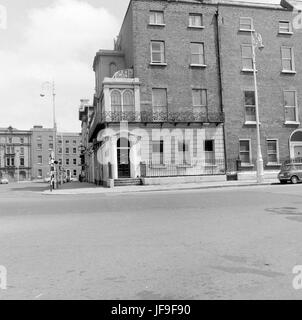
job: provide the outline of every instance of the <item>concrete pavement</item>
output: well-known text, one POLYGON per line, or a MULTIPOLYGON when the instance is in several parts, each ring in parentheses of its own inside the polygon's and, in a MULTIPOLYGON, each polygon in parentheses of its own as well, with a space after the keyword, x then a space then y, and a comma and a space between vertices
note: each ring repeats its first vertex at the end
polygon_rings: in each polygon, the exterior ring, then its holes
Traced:
MULTIPOLYGON (((51 192, 48 190, 43 190, 41 194, 48 195, 70 195, 99 194, 118 193, 141 192, 169 191, 178 190, 211 189, 222 188, 239 187, 258 186, 260 185, 254 180, 248 180, 244 181, 216 181, 210 182, 210 181, 198 183, 188 183, 165 185, 154 185, 132 186, 126 186, 111 188, 97 187, 91 184, 83 183, 73 183, 65 185, 61 188, 51 192)), ((280 182, 276 179, 267 179, 259 186, 267 185, 276 184, 280 182)))

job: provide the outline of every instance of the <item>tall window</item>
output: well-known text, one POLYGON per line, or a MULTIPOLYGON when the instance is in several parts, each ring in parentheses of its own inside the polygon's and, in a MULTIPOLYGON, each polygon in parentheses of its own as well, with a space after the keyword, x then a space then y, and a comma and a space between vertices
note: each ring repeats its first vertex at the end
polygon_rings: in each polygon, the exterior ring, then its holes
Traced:
POLYGON ((67 148, 65 150, 66 155, 67 154, 69 154, 69 150, 71 149, 67 148))
POLYGON ((292 27, 290 21, 279 21, 279 33, 282 34, 288 34, 292 33, 292 27))
POLYGON ((249 17, 241 17, 240 20, 240 31, 252 31, 253 29, 253 19, 249 17))
POLYGON ((239 153, 240 159, 242 164, 250 164, 251 162, 251 155, 250 140, 240 140, 239 143, 239 153))
POLYGON ((113 112, 121 112, 122 110, 121 92, 117 90, 113 90, 111 93, 111 107, 113 112))
POLYGON ((20 154, 23 155, 24 155, 24 147, 21 147, 20 150, 20 154))
POLYGON ((204 44, 202 43, 191 43, 191 64, 194 65, 205 65, 204 47, 204 44))
POLYGON ((166 114, 168 109, 167 106, 167 90, 165 89, 159 88, 156 88, 152 89, 152 100, 153 112, 160 113, 164 113, 166 114))
POLYGON ((24 144, 24 138, 20 138, 20 143, 23 144, 24 144))
POLYGON ((23 157, 21 158, 20 159, 20 166, 24 166, 25 162, 23 157))
POLYGON ((205 140, 204 145, 205 157, 206 163, 211 164, 215 164, 215 155, 214 140, 205 140))
POLYGON ((190 156, 189 141, 184 140, 180 140, 178 144, 179 157, 181 165, 182 164, 190 164, 190 156))
POLYGON ((77 159, 73 159, 73 165, 76 165, 77 163, 77 159))
POLYGON ((134 103, 134 96, 133 91, 129 90, 125 90, 123 94, 123 111, 128 112, 133 112, 135 108, 134 103))
POLYGON ((42 178, 42 173, 43 175, 42 169, 38 169, 38 178, 42 178))
POLYGON ((77 153, 77 149, 75 148, 73 148, 73 154, 76 154, 77 153))
POLYGON ((164 41, 151 41, 151 63, 165 63, 165 45, 164 41))
POLYGON ((164 12, 162 11, 150 11, 149 22, 149 24, 158 25, 164 25, 164 12))
POLYGON ((164 164, 164 141, 162 140, 158 140, 160 141, 153 141, 152 144, 152 162, 155 164, 164 164))
POLYGON ((67 166, 68 165, 70 164, 70 160, 68 159, 67 158, 65 162, 67 166))
POLYGON ((298 120, 297 100, 296 91, 290 90, 286 91, 284 91, 284 98, 285 118, 285 122, 297 122, 298 120))
POLYGON ((248 122, 256 122, 256 116, 255 97, 255 92, 253 91, 245 91, 244 93, 244 97, 245 115, 245 121, 248 122))
POLYGON ((42 144, 39 143, 37 146, 37 150, 40 151, 42 151, 42 147, 43 148, 42 144))
POLYGON ((196 112, 204 112, 206 111, 207 103, 207 90, 205 89, 193 89, 192 91, 193 107, 193 111, 196 112))
POLYGON ((268 163, 273 164, 279 163, 278 162, 278 141, 275 139, 268 139, 267 142, 267 151, 268 163))
POLYGON ((253 63, 252 50, 252 46, 250 45, 245 44, 241 46, 242 60, 242 64, 243 70, 253 70, 253 63))
POLYGON ((49 150, 53 150, 54 147, 53 143, 49 143, 49 150))
POLYGON ((282 71, 285 72, 291 72, 295 71, 294 61, 293 48, 289 47, 283 47, 281 48, 282 66, 282 71))
POLYGON ((189 14, 189 27, 196 27, 198 28, 203 27, 203 18, 202 14, 189 14))
POLYGON ((38 164, 42 164, 42 159, 43 161, 42 156, 43 155, 39 155, 37 158, 38 164))

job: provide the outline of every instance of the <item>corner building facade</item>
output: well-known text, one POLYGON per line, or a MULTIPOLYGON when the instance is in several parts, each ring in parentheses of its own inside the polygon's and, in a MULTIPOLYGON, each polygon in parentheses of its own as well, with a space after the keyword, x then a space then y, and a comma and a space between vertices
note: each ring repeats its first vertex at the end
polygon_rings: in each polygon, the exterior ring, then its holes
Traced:
POLYGON ((107 179, 178 176, 187 176, 225 173, 225 155, 223 133, 224 115, 222 109, 220 71, 217 42, 218 30, 216 7, 194 1, 155 1, 138 0, 130 2, 120 33, 116 41, 114 50, 100 50, 95 57, 94 68, 96 75, 95 112, 90 129, 90 142, 94 145, 97 180, 104 183, 107 179))

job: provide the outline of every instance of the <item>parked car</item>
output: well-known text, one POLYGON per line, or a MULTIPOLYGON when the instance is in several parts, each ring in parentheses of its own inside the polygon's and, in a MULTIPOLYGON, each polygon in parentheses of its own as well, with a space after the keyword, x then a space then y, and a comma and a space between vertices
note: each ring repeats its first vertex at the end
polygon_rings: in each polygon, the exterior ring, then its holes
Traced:
POLYGON ((302 163, 287 163, 282 166, 281 170, 278 175, 278 180, 279 178, 280 183, 284 184, 288 182, 295 184, 302 181, 302 163))
POLYGON ((0 184, 8 184, 9 182, 7 178, 1 178, 0 180, 0 184))

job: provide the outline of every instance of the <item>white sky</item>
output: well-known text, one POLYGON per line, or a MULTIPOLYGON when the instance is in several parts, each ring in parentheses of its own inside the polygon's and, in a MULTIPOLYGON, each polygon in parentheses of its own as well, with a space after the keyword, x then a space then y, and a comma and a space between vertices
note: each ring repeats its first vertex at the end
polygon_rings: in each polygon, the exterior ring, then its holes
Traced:
MULTIPOLYGON (((57 87, 57 119, 59 130, 68 131, 80 131, 80 123, 78 119, 78 106, 81 98, 88 98, 92 100, 94 89, 94 74, 92 68, 92 64, 95 53, 101 48, 113 49, 113 38, 117 35, 128 5, 129 0, 28 0, 24 1, 16 0, 0 0, 0 4, 7 9, 8 24, 6 29, 0 29, 0 127, 7 127, 11 125, 20 129, 28 129, 35 125, 52 126, 52 112, 50 96, 40 99, 41 83, 54 79, 57 87)), ((268 2, 279 3, 279 0, 252 0, 256 2, 268 2)))

